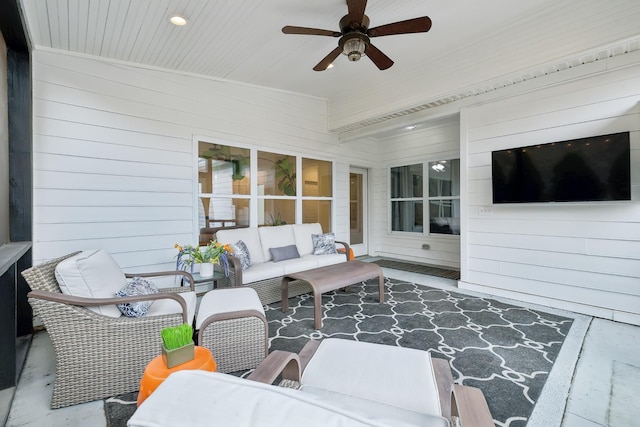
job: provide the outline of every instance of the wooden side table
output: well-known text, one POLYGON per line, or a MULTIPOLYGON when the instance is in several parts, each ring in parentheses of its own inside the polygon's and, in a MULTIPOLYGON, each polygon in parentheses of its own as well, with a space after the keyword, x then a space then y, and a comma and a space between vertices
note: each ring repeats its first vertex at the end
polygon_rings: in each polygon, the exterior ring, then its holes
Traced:
POLYGON ((211 353, 207 348, 199 346, 194 346, 194 359, 188 362, 181 364, 169 369, 163 361, 162 355, 155 357, 145 368, 140 384, 140 388, 137 401, 137 406, 140 406, 145 399, 155 391, 155 390, 171 373, 182 370, 203 370, 215 372, 217 368, 211 353))

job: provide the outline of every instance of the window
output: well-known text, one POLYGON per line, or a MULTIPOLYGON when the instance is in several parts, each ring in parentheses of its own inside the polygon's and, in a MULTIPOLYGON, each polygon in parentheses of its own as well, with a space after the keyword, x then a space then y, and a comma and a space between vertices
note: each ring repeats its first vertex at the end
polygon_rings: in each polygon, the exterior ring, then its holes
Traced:
POLYGON ((251 176, 250 150, 225 145, 200 142, 199 147, 198 161, 199 211, 199 228, 210 227, 249 226, 249 207, 251 176))
POLYGON ((241 148, 223 144, 200 141, 198 144, 199 228, 209 227, 213 228, 235 226, 243 227, 288 224, 299 222, 319 222, 325 231, 330 231, 333 201, 333 162, 307 158, 290 154, 277 153, 241 148), (251 217, 249 209, 256 209, 251 217), (253 157, 255 164, 250 161, 253 157), (299 173, 302 179, 297 178, 299 173))
POLYGON ((430 162, 428 170, 429 176, 429 195, 428 199, 429 207, 429 217, 430 221, 429 232, 432 234, 449 234, 460 235, 460 180, 459 175, 460 163, 459 159, 437 161, 430 162))
POLYGON ((295 223, 296 219, 295 199, 296 193, 296 156, 258 151, 258 225, 278 225, 295 223))
POLYGON ((460 200, 459 159, 434 161, 426 164, 421 163, 391 168, 390 175, 391 230, 405 232, 424 233, 424 216, 429 217, 429 234, 460 234, 460 200), (423 194, 424 176, 428 177, 428 194, 423 194))
POLYGON ((302 158, 302 223, 320 223, 324 231, 331 231, 332 197, 333 179, 331 162, 306 158, 302 158))
POLYGON ((391 205, 392 231, 423 232, 423 164, 415 164, 411 165, 391 168, 391 205))

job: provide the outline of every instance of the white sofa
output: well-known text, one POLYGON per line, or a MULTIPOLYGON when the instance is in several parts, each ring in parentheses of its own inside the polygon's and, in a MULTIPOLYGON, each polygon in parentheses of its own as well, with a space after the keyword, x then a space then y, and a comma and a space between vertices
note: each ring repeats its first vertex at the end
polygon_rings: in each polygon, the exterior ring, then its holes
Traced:
MULTIPOLYGON (((338 248, 343 247, 346 253, 315 255, 312 234, 323 234, 322 225, 317 223, 270 226, 254 228, 242 228, 218 230, 216 234, 217 241, 223 244, 235 244, 239 241, 243 241, 248 249, 251 260, 250 266, 243 272, 239 258, 231 256, 229 282, 230 286, 250 286, 256 290, 262 303, 269 304, 281 300, 280 284, 282 276, 288 274, 343 262, 347 262, 349 258, 349 245, 345 242, 336 241, 338 248), (290 245, 295 245, 301 257, 274 262, 269 249, 286 247, 290 245)), ((310 292, 310 287, 302 282, 294 281, 289 284, 289 296, 291 297, 310 292)))

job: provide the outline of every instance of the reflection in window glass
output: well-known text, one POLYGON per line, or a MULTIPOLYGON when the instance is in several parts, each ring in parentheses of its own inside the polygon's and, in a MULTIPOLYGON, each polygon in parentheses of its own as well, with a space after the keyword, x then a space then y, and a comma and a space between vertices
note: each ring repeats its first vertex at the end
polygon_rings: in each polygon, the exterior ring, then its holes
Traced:
POLYGON ((449 234, 460 235, 460 199, 450 199, 448 200, 429 200, 430 222, 430 233, 449 234))
POLYGON ((423 232, 423 201, 392 201, 392 231, 417 232, 423 232))
POLYGON ((414 164, 414 165, 395 167, 391 168, 391 198, 419 198, 423 196, 423 164, 414 164))
POLYGON ((258 225, 272 225, 295 224, 295 200, 279 199, 265 199, 258 199, 258 225))
POLYGON ((429 230, 431 234, 447 234, 460 235, 460 179, 459 175, 460 171, 460 159, 453 159, 430 162, 428 166, 429 182, 429 211, 430 225, 429 230))
POLYGON ((227 198, 214 198, 201 196, 199 200, 200 202, 198 208, 199 213, 198 217, 199 219, 198 224, 199 228, 249 227, 249 199, 227 198))
POLYGON ((323 161, 321 160, 302 158, 302 172, 303 180, 302 185, 304 197, 332 197, 332 163, 328 161, 323 161))
POLYGON ((303 214, 303 223, 321 223, 323 231, 328 232, 331 230, 331 210, 332 204, 330 200, 303 200, 302 204, 303 214))
POLYGON ((198 167, 198 173, 199 193, 218 195, 250 195, 250 150, 218 144, 199 142, 198 167))
POLYGON ((459 159, 454 159, 452 160, 444 160, 429 163, 429 197, 439 197, 460 196, 459 166, 459 159))
POLYGON ((258 151, 258 184, 260 194, 269 195, 275 195, 296 196, 296 157, 280 154, 258 151))

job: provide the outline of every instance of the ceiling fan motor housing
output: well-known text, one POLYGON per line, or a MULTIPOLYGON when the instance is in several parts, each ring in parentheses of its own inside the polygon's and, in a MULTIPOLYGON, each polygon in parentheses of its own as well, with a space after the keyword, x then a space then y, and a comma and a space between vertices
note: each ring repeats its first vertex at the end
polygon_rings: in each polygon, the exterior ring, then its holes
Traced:
POLYGON ((354 31, 360 31, 358 32, 366 33, 370 23, 370 21, 367 15, 363 15, 362 23, 352 22, 349 15, 345 15, 340 19, 339 26, 341 30, 342 34, 347 34, 354 31))

